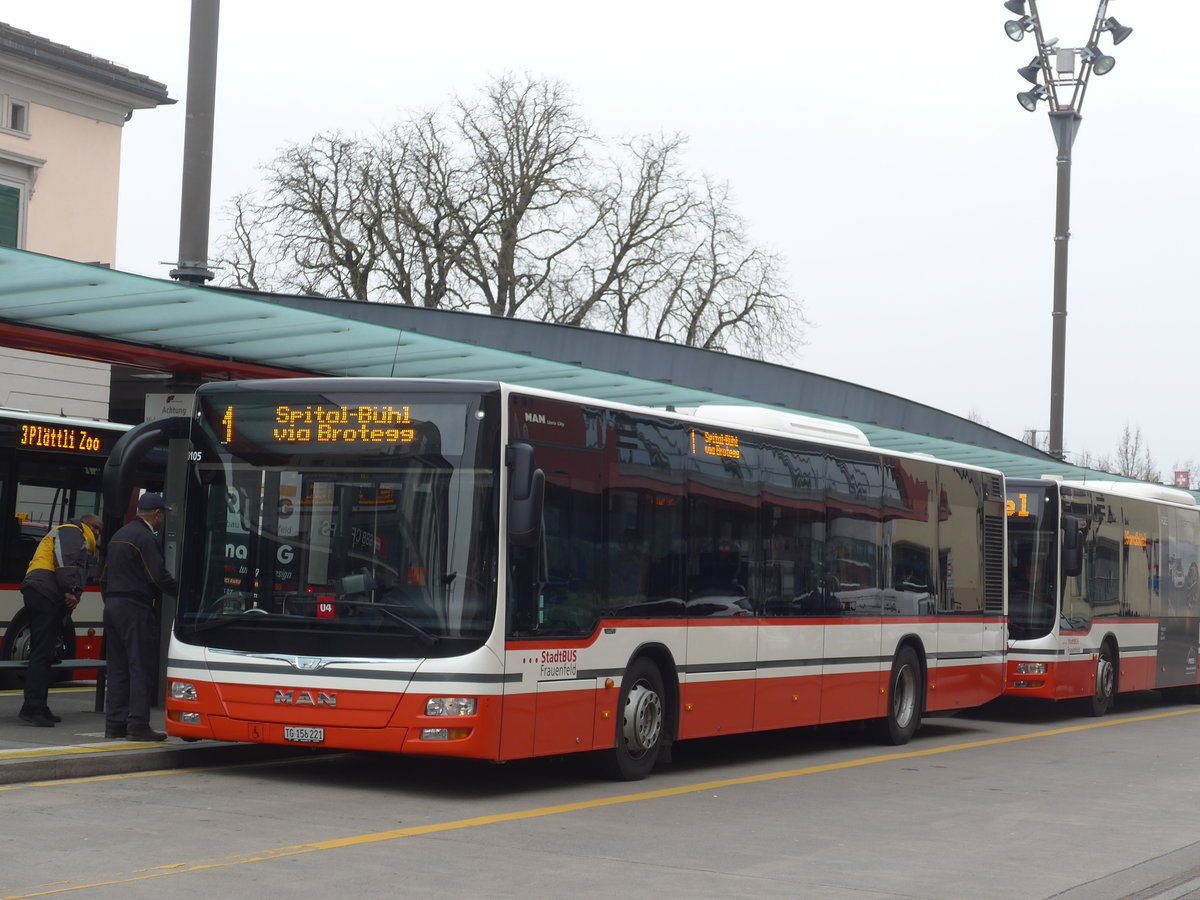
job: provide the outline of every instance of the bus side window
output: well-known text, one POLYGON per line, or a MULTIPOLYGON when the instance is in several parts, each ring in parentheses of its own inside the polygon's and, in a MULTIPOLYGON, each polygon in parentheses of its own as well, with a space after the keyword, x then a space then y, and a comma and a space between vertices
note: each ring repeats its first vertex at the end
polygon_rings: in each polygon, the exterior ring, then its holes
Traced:
MULTIPOLYGON (((596 555, 598 551, 599 503, 595 490, 587 491, 587 478, 574 478, 568 472, 547 472, 544 510, 546 575, 542 593, 539 625, 549 633, 583 634, 592 630, 599 615, 596 555)), ((585 459, 573 460, 566 454, 568 462, 589 462, 585 459)))
POLYGON ((41 538, 48 531, 14 517, 10 525, 10 532, 6 542, 0 570, 0 581, 8 583, 18 583, 23 579, 25 572, 41 538))
POLYGON ((514 635, 530 634, 536 630, 539 624, 539 610, 541 595, 541 585, 539 581, 540 561, 542 550, 540 544, 533 547, 517 548, 510 545, 508 582, 509 606, 508 633, 514 635))

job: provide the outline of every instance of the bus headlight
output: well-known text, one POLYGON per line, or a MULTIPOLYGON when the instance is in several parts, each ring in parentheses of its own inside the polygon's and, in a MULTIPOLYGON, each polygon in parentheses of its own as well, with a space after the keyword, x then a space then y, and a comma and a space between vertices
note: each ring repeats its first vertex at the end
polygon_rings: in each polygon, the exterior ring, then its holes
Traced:
POLYGON ((1022 675, 1043 674, 1047 674, 1047 663, 1018 662, 1016 666, 1016 673, 1022 675))
POLYGON ((176 681, 170 681, 169 690, 171 699, 194 702, 197 700, 197 692, 194 684, 186 682, 176 681))
POLYGON ((436 697, 427 699, 425 714, 429 716, 454 716, 475 715, 477 707, 476 698, 451 697, 436 697))

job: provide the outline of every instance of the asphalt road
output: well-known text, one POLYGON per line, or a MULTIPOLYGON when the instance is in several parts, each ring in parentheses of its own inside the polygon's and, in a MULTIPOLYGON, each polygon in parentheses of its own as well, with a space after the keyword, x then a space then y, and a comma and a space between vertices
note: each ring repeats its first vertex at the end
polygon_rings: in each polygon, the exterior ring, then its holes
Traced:
POLYGON ((678 746, 672 761, 644 782, 600 781, 585 757, 553 758, 500 766, 338 753, 236 766, 195 768, 0 786, 6 836, 0 856, 0 898, 73 895, 94 898, 282 897, 611 898, 615 897, 1042 898, 1188 897, 1200 894, 1200 707, 1148 694, 1124 700, 1115 715, 1099 720, 1074 715, 1071 707, 1018 708, 1001 702, 969 715, 928 720, 915 741, 902 748, 874 746, 861 728, 839 727, 707 740, 678 746))

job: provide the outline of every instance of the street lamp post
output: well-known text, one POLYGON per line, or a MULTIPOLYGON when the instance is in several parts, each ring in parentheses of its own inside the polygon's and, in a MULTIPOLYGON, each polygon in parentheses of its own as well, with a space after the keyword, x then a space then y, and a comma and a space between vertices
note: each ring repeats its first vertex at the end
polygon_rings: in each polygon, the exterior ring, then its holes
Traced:
POLYGON ((1017 95, 1018 103, 1028 111, 1033 112, 1041 100, 1048 102, 1050 123, 1057 147, 1056 212, 1055 216, 1049 454, 1063 459, 1063 421, 1065 366, 1071 151, 1081 120, 1081 109, 1090 75, 1105 75, 1115 66, 1115 59, 1099 50, 1098 41, 1102 33, 1109 32, 1115 45, 1121 43, 1133 31, 1107 15, 1108 0, 1100 0, 1086 46, 1079 48, 1059 48, 1057 38, 1045 39, 1036 0, 1006 0, 1004 7, 1020 17, 1005 23, 1006 34, 1014 41, 1022 40, 1026 33, 1034 33, 1038 52, 1029 65, 1016 70, 1034 87, 1017 95))

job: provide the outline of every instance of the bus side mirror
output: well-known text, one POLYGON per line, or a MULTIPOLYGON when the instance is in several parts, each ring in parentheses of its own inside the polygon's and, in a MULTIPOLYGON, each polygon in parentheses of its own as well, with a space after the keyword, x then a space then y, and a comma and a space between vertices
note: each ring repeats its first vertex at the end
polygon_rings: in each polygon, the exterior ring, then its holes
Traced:
POLYGON ((517 547, 531 547, 537 544, 541 531, 545 479, 543 471, 535 466, 533 447, 529 443, 518 442, 507 447, 506 462, 509 468, 508 535, 509 541, 517 547))
POLYGON ((1062 557, 1061 561, 1063 574, 1068 577, 1081 575, 1082 569, 1082 541, 1078 518, 1071 516, 1062 516, 1062 557))

